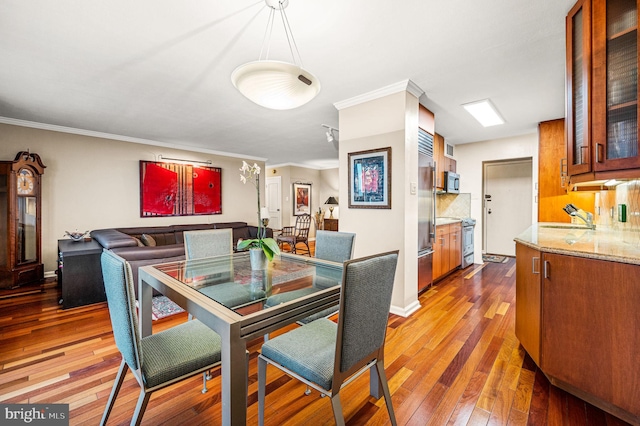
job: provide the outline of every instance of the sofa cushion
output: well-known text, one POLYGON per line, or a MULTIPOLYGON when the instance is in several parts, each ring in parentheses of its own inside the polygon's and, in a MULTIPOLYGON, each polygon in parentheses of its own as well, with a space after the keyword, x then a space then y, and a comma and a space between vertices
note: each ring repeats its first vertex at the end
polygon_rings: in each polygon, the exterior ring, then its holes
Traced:
POLYGON ((169 245, 177 243, 173 226, 161 226, 153 227, 148 227, 120 228, 116 229, 130 236, 138 238, 142 240, 142 235, 145 234, 150 235, 155 241, 157 246, 169 245))
POLYGON ((101 229, 91 231, 91 237, 95 239, 101 246, 107 249, 112 249, 122 247, 133 247, 137 246, 136 240, 129 235, 126 234, 115 229, 101 229))
POLYGON ((140 239, 145 246, 151 247, 155 247, 157 246, 156 241, 151 235, 147 234, 142 234, 140 239))

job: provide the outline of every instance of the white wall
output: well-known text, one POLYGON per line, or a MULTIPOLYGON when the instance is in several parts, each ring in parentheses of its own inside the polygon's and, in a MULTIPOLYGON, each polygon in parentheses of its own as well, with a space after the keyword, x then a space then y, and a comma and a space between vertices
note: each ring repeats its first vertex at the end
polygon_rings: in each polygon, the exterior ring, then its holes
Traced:
MULTIPOLYGON (((65 231, 82 231, 112 227, 146 226, 243 221, 257 225, 255 189, 253 185, 241 183, 239 170, 243 159, 112 140, 4 124, 0 124, 0 159, 13 160, 17 152, 27 150, 39 154, 46 167, 43 177, 42 196, 42 252, 46 274, 50 274, 57 266, 57 240, 64 238, 65 231), (222 168, 222 214, 158 218, 140 218, 139 160, 157 160, 158 155, 195 160, 212 160, 212 166, 222 168)), ((264 169, 264 162, 256 161, 264 169)), ((261 197, 264 203, 264 190, 261 197)), ((261 183, 264 189, 264 178, 261 183)))
POLYGON ((418 175, 417 158, 418 111, 418 98, 404 91, 339 110, 340 134, 339 160, 341 165, 339 174, 340 190, 340 230, 356 233, 355 258, 393 250, 400 250, 392 300, 392 312, 402 315, 407 315, 418 306, 417 297, 417 195, 409 195, 410 182, 417 182, 418 175), (348 208, 349 194, 348 171, 348 153, 385 147, 391 147, 391 209, 374 209, 348 208))
POLYGON ((460 144, 455 146, 455 155, 457 163, 457 170, 460 175, 460 192, 471 193, 471 217, 477 219, 474 236, 474 251, 475 263, 482 263, 482 249, 483 207, 482 201, 483 185, 483 162, 532 157, 532 173, 533 178, 532 193, 532 221, 537 223, 537 202, 536 198, 538 177, 538 134, 534 133, 515 137, 465 144, 460 144))

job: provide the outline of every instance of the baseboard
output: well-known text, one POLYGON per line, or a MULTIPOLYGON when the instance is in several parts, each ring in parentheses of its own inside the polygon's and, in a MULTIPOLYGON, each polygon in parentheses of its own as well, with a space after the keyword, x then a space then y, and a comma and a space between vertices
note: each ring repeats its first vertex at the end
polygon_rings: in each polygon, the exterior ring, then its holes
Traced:
POLYGON ((390 313, 404 317, 407 317, 418 310, 421 306, 418 300, 415 301, 409 305, 403 308, 396 306, 392 305, 390 309, 390 313))

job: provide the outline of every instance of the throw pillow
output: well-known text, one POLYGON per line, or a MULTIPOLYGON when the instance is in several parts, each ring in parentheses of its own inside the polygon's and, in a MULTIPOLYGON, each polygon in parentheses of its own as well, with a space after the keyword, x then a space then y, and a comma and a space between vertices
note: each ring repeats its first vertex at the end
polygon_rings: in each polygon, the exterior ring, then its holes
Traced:
POLYGON ((147 246, 155 247, 156 246, 156 242, 154 238, 151 235, 147 234, 142 234, 141 237, 141 239, 144 245, 147 246))
POLYGON ((136 242, 138 247, 142 247, 146 245, 138 238, 134 237, 133 237, 136 242))

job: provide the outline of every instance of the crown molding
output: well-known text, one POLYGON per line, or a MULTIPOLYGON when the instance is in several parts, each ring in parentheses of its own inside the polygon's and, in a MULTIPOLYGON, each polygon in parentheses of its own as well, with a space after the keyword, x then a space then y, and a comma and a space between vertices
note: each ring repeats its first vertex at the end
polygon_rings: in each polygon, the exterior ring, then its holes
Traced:
POLYGON ((0 116, 0 123, 24 127, 79 135, 98 138, 116 140, 126 142, 162 147, 200 153, 258 161, 262 161, 266 163, 267 159, 265 158, 226 152, 194 147, 190 146, 132 137, 107 133, 56 125, 9 118, 0 116))
POLYGON ((405 91, 418 98, 425 93, 422 89, 409 79, 397 83, 360 95, 341 101, 334 103, 334 107, 339 110, 340 110, 390 95, 396 93, 405 91))

